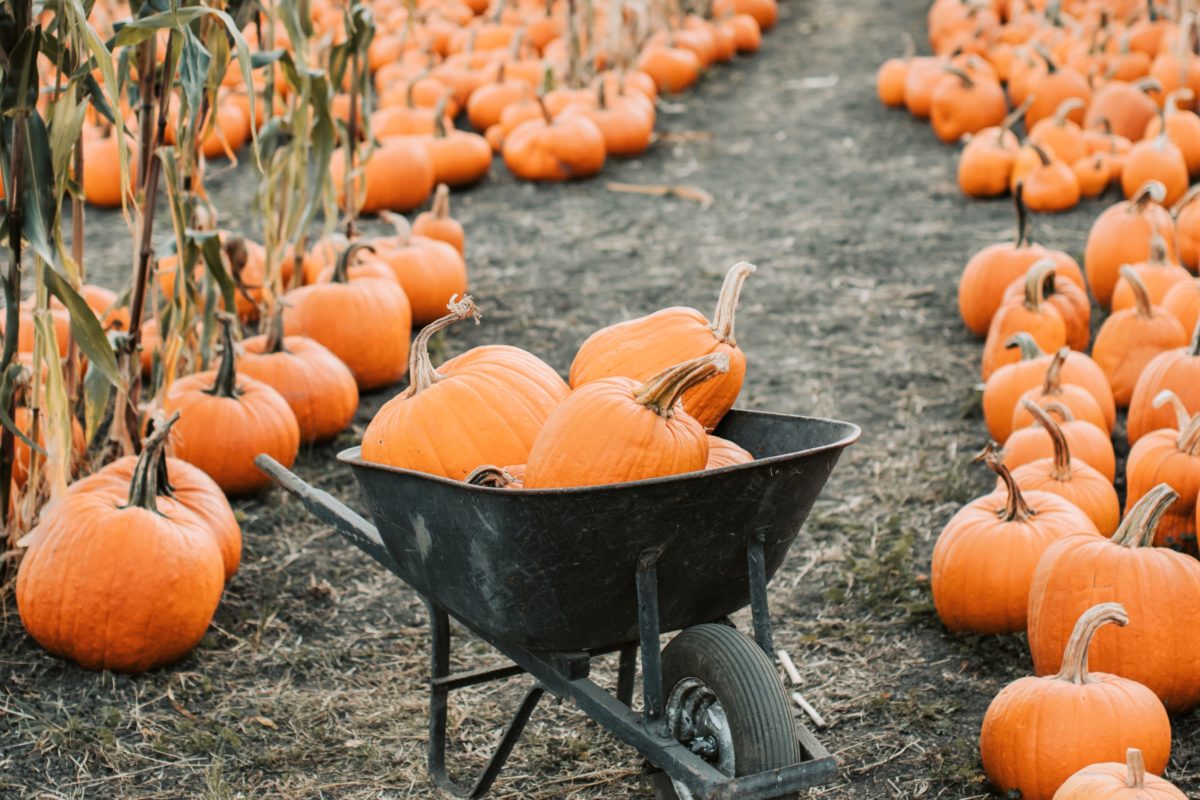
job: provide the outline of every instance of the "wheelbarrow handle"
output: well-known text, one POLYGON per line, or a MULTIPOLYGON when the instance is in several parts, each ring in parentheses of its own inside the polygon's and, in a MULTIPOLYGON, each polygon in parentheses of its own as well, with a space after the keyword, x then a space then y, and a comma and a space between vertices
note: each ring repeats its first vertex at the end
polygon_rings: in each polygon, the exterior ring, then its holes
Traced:
POLYGON ((298 498, 313 515, 332 526, 343 536, 391 571, 397 572, 397 563, 384 544, 378 530, 373 524, 326 492, 310 485, 268 455, 260 454, 255 459, 256 466, 292 495, 298 498))

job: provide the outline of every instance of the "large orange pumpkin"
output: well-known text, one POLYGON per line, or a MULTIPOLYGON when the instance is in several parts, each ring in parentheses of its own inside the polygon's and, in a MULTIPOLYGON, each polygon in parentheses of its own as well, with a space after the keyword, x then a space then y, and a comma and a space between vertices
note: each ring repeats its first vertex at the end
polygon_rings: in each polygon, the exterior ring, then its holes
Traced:
MULTIPOLYGON (((1058 425, 1071 450, 1072 458, 1092 466, 1110 483, 1114 482, 1116 471, 1116 462, 1114 446, 1109 432, 1092 422, 1076 418, 1069 408, 1057 402, 1047 402, 1040 408, 1062 420, 1058 425)), ((1046 428, 1035 421, 1031 425, 1013 432, 1004 445, 1004 463, 1011 471, 1043 458, 1053 458, 1055 451, 1054 442, 1046 428)))
POLYGON ((1157 234, 1166 242, 1169 255, 1175 257, 1175 225, 1170 213, 1160 205, 1166 196, 1166 190, 1162 184, 1152 181, 1143 186, 1133 198, 1118 203, 1105 210, 1096 220, 1089 231, 1085 251, 1085 269, 1089 287, 1102 308, 1109 308, 1121 265, 1145 262, 1150 257, 1153 237, 1157 234))
MULTIPOLYGON (((1083 352, 1087 350, 1091 334, 1091 300, 1085 289, 1073 281, 1058 275, 1051 261, 1052 271, 1045 276, 1043 283, 1043 293, 1045 302, 1057 309, 1062 317, 1066 330, 1066 344, 1073 350, 1083 352)), ((1025 302, 1026 288, 1026 280, 1018 279, 1011 284, 1005 292, 1001 306, 1017 305, 1025 302)))
POLYGON ((362 456, 367 461, 463 480, 482 464, 525 464, 535 440, 552 411, 569 395, 569 388, 549 366, 523 349, 505 346, 484 346, 473 349, 434 368, 427 349, 430 339, 437 333, 464 319, 480 315, 470 296, 449 305, 450 313, 424 327, 414 340, 410 361, 411 385, 377 411, 363 437, 362 456))
POLYGON ((1126 464, 1127 512, 1144 496, 1160 483, 1166 483, 1180 495, 1180 500, 1166 512, 1158 526, 1157 544, 1175 547, 1193 553, 1197 552, 1195 511, 1200 493, 1200 414, 1190 416, 1172 391, 1164 390, 1155 400, 1156 405, 1173 404, 1178 415, 1177 428, 1156 430, 1140 438, 1130 451, 1126 464))
MULTIPOLYGON (((1128 265, 1140 278, 1152 305, 1162 305, 1168 292, 1178 284, 1189 281, 1191 277, 1189 272, 1169 257, 1165 241, 1156 234, 1152 239, 1150 257, 1144 262, 1128 265)), ((1133 307, 1136 303, 1132 287, 1121 277, 1115 285, 1110 308, 1115 311, 1133 307)))
POLYGON ((1127 625, 1129 618, 1119 603, 1104 603, 1086 610, 1077 620, 1063 655, 1061 670, 1054 676, 1021 678, 1005 687, 993 700, 984 717, 980 737, 981 758, 989 780, 1001 794, 1017 792, 1023 800, 1050 800, 1072 774, 1093 763, 1121 759, 1129 747, 1141 747, 1151 772, 1162 772, 1169 760, 1172 730, 1165 708, 1151 690, 1135 681, 1109 674, 1088 672, 1087 650, 1098 629, 1107 624, 1127 625))
POLYGON ((1072 351, 1064 347, 1051 359, 1045 371, 1042 384, 1026 391, 1017 400, 1012 413, 1011 430, 1020 430, 1034 421, 1022 403, 1027 400, 1041 407, 1056 403, 1068 408, 1074 416, 1087 420, 1108 430, 1106 414, 1096 399, 1096 393, 1088 388, 1063 380, 1063 369, 1072 351))
POLYGON ((1154 400, 1165 390, 1172 390, 1189 414, 1200 414, 1200 322, 1194 330, 1191 346, 1161 353, 1149 362, 1138 378, 1130 403, 1127 424, 1128 441, 1133 444, 1150 431, 1176 426, 1177 418, 1172 409, 1164 406, 1154 407, 1154 400))
POLYGON ((576 389, 595 380, 620 376, 644 382, 671 366, 708 353, 724 353, 729 356, 729 368, 718 377, 698 383, 686 393, 683 400, 685 409, 708 430, 712 430, 734 404, 741 389, 746 367, 745 355, 737 345, 735 335, 736 310, 744 281, 757 268, 746 262, 739 262, 730 269, 725 278, 712 321, 694 308, 676 307, 661 310, 647 316, 612 325, 594 333, 581 345, 570 368, 569 380, 571 387, 576 389))

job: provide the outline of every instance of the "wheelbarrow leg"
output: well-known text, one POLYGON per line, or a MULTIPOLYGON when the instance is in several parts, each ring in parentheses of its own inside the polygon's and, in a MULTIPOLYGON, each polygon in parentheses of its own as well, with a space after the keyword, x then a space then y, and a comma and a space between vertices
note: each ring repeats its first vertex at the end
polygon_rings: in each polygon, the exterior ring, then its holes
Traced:
POLYGON ((451 686, 438 681, 451 675, 449 662, 451 635, 448 614, 426 601, 430 614, 432 646, 430 733, 428 766, 434 785, 456 797, 477 800, 485 796, 502 770, 544 692, 541 684, 534 684, 526 693, 502 738, 486 767, 472 786, 464 787, 449 777, 446 766, 447 720, 451 686))
POLYGON ((660 551, 653 549, 648 549, 640 555, 636 580, 639 611, 639 628, 643 678, 643 715, 647 724, 659 721, 662 717, 665 703, 659 640, 660 628, 657 575, 656 566, 660 551))
POLYGON ((756 536, 748 545, 747 552, 749 585, 755 641, 768 657, 774 661, 775 656, 768 601, 764 543, 761 536, 756 536))
POLYGON ((624 705, 631 707, 632 703, 636 674, 638 649, 636 645, 626 645, 619 650, 619 660, 617 690, 617 699, 624 705))

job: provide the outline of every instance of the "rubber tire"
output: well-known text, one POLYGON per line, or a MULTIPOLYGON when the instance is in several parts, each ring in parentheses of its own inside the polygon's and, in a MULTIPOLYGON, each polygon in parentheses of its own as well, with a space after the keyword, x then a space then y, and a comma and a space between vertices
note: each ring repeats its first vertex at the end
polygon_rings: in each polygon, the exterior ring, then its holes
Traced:
MULTIPOLYGON (((698 679, 707 685, 719 700, 726 714, 734 747, 737 777, 793 765, 801 762, 802 756, 788 697, 772 663, 754 641, 735 629, 718 623, 690 627, 675 637, 662 652, 664 697, 669 698, 675 686, 686 678, 698 679)), ((661 771, 650 776, 657 800, 679 800, 669 778, 661 771)), ((791 793, 782 800, 794 800, 799 796, 791 793)))

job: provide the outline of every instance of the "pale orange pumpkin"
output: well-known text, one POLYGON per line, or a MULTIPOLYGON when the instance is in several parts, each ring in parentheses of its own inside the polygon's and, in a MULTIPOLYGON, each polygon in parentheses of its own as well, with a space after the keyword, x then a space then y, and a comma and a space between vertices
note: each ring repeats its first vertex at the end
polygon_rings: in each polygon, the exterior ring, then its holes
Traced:
POLYGON ((1132 746, 1127 750, 1126 763, 1110 762, 1094 764, 1077 771, 1055 794, 1052 800, 1187 800, 1186 795, 1163 778, 1147 773, 1142 751, 1132 746))

